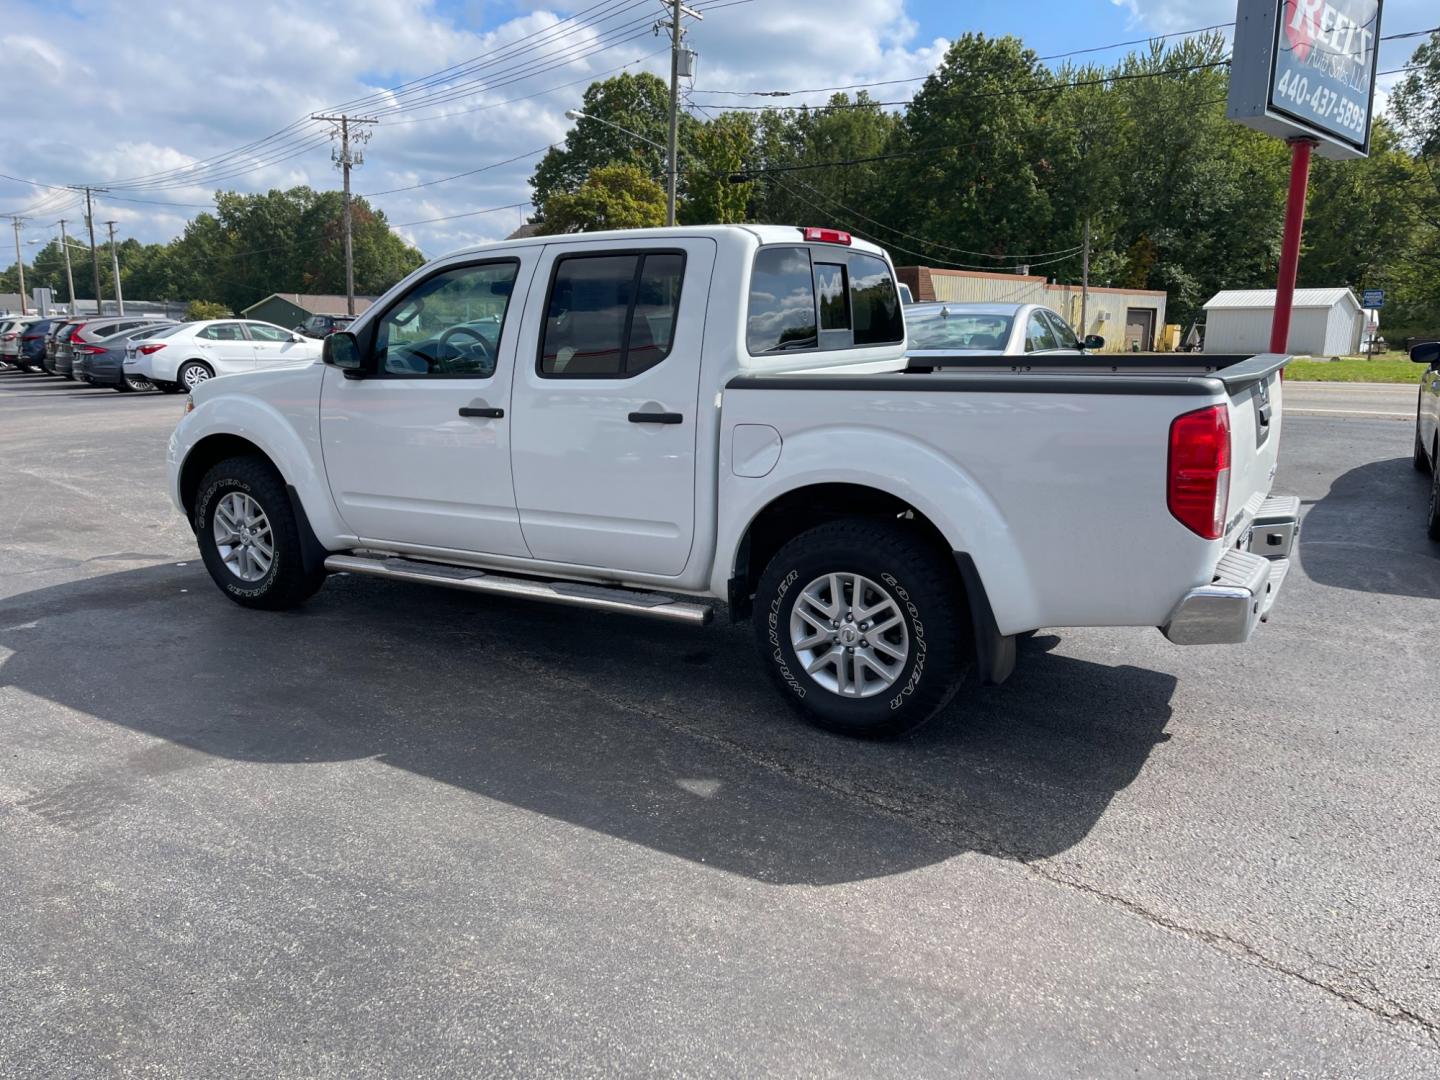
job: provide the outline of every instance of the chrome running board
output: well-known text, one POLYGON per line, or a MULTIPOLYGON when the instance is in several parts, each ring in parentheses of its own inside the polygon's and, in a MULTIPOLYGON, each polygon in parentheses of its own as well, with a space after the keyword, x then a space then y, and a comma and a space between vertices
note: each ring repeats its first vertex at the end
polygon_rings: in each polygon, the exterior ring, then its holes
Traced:
POLYGON ((323 564, 331 573, 353 573, 399 581, 427 584, 485 594, 513 597, 597 610, 645 616, 651 618, 694 625, 705 625, 713 617, 713 609, 705 604, 683 601, 667 595, 623 588, 560 580, 541 580, 504 576, 476 568, 381 555, 371 556, 329 555, 323 564))

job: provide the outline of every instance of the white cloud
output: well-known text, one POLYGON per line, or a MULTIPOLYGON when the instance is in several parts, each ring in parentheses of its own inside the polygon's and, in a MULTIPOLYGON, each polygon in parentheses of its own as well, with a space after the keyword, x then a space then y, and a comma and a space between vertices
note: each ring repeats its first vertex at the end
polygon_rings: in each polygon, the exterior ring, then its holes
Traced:
MULTIPOLYGON (((649 31, 654 5, 637 5, 605 27, 572 31, 571 10, 534 7, 478 33, 456 23, 430 0, 258 0, 241 6, 202 0, 144 1, 126 5, 86 5, 77 16, 49 6, 7 14, 7 73, 23 69, 44 104, 8 116, 0 141, 8 172, 56 184, 86 182, 118 185, 99 202, 103 214, 143 241, 169 239, 194 210, 117 199, 208 204, 215 187, 254 191, 306 182, 321 189, 339 186, 326 141, 299 129, 257 146, 247 158, 223 170, 204 163, 283 129, 311 113, 362 97, 383 114, 397 99, 376 93, 503 47, 522 48, 548 34, 556 39, 541 52, 485 69, 496 88, 387 117, 375 130, 353 184, 358 193, 385 191, 477 168, 560 141, 569 126, 562 113, 576 106, 589 80, 626 63, 668 77, 668 55, 649 31), (209 170, 204 182, 162 187, 122 187, 124 180, 189 166, 209 170), (95 72, 80 79, 70 56, 91 58, 95 72), (540 56, 556 66, 544 73, 524 65, 540 56), (629 22, 629 31, 605 32, 629 22)), ((702 54, 696 88, 745 90, 821 86, 925 74, 943 52, 945 42, 918 42, 901 0, 769 0, 711 11, 691 27, 689 43, 702 54)), ((393 223, 420 222, 525 200, 537 155, 456 181, 373 199, 393 223)), ((520 210, 405 227, 401 231, 429 255, 509 233, 521 222, 520 210)), ((35 207, 32 230, 40 233, 74 197, 4 183, 0 209, 35 207)), ((494 8, 470 2, 451 9, 469 23, 494 8)), ((886 96, 906 97, 913 86, 882 87, 886 96)), ((411 104, 424 95, 402 87, 399 104, 411 104)), ((722 106, 738 99, 698 95, 697 100, 722 106)))
MULTIPOLYGON (((560 141, 569 125, 563 111, 577 105, 587 82, 625 64, 668 75, 665 42, 650 35, 653 2, 631 8, 614 25, 633 20, 636 40, 608 48, 603 28, 571 32, 557 25, 582 7, 556 9, 522 0, 512 17, 478 31, 468 28, 497 8, 480 0, 454 0, 443 10, 432 0, 257 0, 242 5, 202 0, 140 0, 124 5, 89 1, 71 6, 24 0, 8 6, 1 51, 9 84, 22 89, 0 132, 4 171, 56 184, 105 183, 194 165, 270 135, 311 114, 416 79, 536 35, 556 35, 546 55, 554 70, 539 73, 517 61, 493 64, 482 72, 500 86, 388 118, 376 129, 354 183, 359 193, 384 191, 470 170, 560 141)), ((691 28, 690 43, 700 54, 696 90, 746 90, 821 87, 926 74, 939 61, 947 42, 920 40, 903 0, 763 0, 712 10, 691 28)), ((129 234, 149 242, 173 237, 193 210, 116 198, 208 205, 215 186, 250 192, 305 182, 322 189, 339 186, 326 139, 296 131, 264 143, 232 170, 211 170, 206 182, 172 187, 119 188, 100 202, 101 219, 114 217, 129 234)), ((372 200, 395 223, 427 221, 524 200, 537 155, 448 183, 380 196, 372 200)), ((1171 32, 1234 18, 1234 0, 1111 0, 1129 10, 1138 31, 1171 32)), ((405 227, 403 232, 429 254, 507 234, 520 220, 517 210, 405 227)), ((0 182, 0 211, 30 208, 35 235, 60 214, 76 218, 73 195, 0 182)), ((1386 32, 1432 26, 1434 0, 1386 0, 1386 32)), ((1387 44, 1381 67, 1401 64, 1416 42, 1387 44)), ((917 84, 898 83, 873 89, 882 100, 905 99, 917 84)), ((693 99, 713 109, 746 99, 697 93, 693 99)), ((401 103, 421 97, 412 86, 401 103)))

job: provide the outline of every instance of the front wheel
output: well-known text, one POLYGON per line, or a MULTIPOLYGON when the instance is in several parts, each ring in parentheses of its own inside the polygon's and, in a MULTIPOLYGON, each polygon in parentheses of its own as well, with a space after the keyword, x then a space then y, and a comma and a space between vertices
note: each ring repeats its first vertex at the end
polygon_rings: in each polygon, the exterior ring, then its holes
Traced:
POLYGON ((198 385, 214 377, 214 371, 206 364, 199 361, 189 361, 179 368, 178 377, 181 385, 187 391, 193 390, 198 385))
POLYGON ((267 461, 253 457, 237 457, 220 462, 206 474, 199 488, 193 522, 202 557, 214 581, 229 598, 243 606, 273 610, 295 607, 319 589, 327 576, 323 568, 305 569, 299 526, 282 481, 267 461))
POLYGON ((914 530, 897 523, 852 519, 823 524, 792 539, 776 553, 761 576, 756 595, 755 634, 762 661, 784 695, 810 722, 829 730, 858 737, 888 737, 911 731, 933 717, 953 697, 962 680, 968 649, 967 620, 958 573, 945 555, 914 530))

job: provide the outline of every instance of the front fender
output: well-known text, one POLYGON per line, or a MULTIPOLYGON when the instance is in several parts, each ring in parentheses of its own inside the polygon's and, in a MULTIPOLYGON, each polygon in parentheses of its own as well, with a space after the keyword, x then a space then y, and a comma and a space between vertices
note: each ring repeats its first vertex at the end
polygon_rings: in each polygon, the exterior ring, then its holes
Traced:
MULTIPOLYGON (((312 397, 308 409, 294 402, 294 409, 284 408, 253 395, 231 391, 201 396, 171 435, 167 457, 170 496, 176 507, 185 514, 180 485, 185 460, 207 438, 218 435, 238 436, 257 447, 267 457, 298 496, 312 528, 321 543, 334 548, 353 536, 336 509, 325 477, 318 436, 318 410, 312 397)), ((202 390, 225 380, 214 380, 202 390)))
POLYGON ((779 462, 771 472, 760 478, 737 477, 727 469, 721 483, 718 546, 711 587, 715 595, 726 596, 744 535, 760 512, 779 497, 808 486, 837 483, 867 486, 899 498, 924 516, 943 534, 952 551, 969 553, 982 581, 1002 633, 1014 633, 1038 626, 1039 610, 1033 578, 996 503, 974 478, 956 463, 923 442, 898 433, 856 426, 833 426, 786 435, 779 462))

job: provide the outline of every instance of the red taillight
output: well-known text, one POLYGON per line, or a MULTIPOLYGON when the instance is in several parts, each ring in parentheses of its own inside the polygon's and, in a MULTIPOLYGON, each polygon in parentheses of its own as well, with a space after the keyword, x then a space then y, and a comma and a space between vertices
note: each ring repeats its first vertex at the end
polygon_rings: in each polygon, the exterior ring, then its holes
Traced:
POLYGON ((150 355, 166 347, 164 343, 151 343, 143 345, 138 348, 138 352, 143 355, 150 355))
POLYGON ((38 334, 24 335, 22 340, 29 341, 40 340, 43 336, 43 332, 38 334))
POLYGON ((1183 414, 1173 421, 1170 428, 1167 474, 1167 504, 1172 515, 1193 532, 1209 540, 1219 539, 1223 534, 1227 515, 1231 458, 1230 432, 1227 406, 1218 405, 1183 414))
POLYGON ((84 328, 85 324, 78 324, 72 328, 71 334, 69 339, 71 344, 77 344, 81 343, 80 331, 84 328))
POLYGON ((848 232, 835 229, 812 227, 803 228, 804 239, 808 242, 816 242, 849 245, 853 242, 851 236, 848 232))
POLYGON ((7 341, 12 341, 16 339, 17 335, 13 332, 4 334, 0 340, 7 341))

